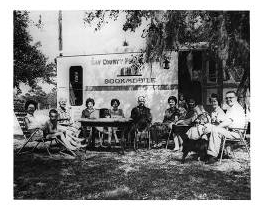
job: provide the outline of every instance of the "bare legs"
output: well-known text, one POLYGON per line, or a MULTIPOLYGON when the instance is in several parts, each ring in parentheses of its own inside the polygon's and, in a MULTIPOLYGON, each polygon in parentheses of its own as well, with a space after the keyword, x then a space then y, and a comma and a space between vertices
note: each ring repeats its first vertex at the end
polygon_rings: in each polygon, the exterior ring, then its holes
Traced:
POLYGON ((112 127, 108 127, 108 143, 111 144, 112 133, 114 136, 116 144, 117 143, 119 143, 119 139, 118 139, 117 135, 116 131, 117 133, 117 128, 112 127))
POLYGON ((76 150, 77 148, 75 145, 74 147, 68 138, 67 139, 63 132, 57 132, 53 134, 49 134, 45 137, 48 138, 59 137, 62 142, 64 143, 65 147, 66 147, 71 150, 76 150))
POLYGON ((174 151, 182 151, 182 147, 183 141, 180 135, 178 135, 174 133, 173 134, 175 146, 174 151))

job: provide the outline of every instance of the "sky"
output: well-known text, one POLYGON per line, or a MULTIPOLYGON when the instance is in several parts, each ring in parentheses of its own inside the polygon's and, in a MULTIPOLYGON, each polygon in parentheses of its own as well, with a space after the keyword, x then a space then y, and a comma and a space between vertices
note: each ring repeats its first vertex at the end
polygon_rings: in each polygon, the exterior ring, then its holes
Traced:
MULTIPOLYGON (((261 165, 264 161, 264 139, 262 139, 264 125, 261 114, 264 110, 263 84, 265 75, 262 67, 264 64, 264 50, 264 27, 264 3, 261 1, 235 0, 233 1, 229 0, 215 1, 210 0, 192 1, 178 1, 170 0, 170 2, 164 1, 144 1, 140 0, 128 1, 120 1, 124 3, 118 3, 114 1, 107 1, 103 4, 101 0, 93 1, 82 0, 68 2, 49 0, 42 1, 30 0, 18 1, 20 0, 11 0, 7 1, 1 1, 1 28, 3 32, 0 34, 3 41, 1 45, 4 49, 0 51, 2 59, 2 68, 13 68, 13 53, 12 49, 13 41, 13 33, 12 10, 17 9, 25 10, 34 9, 62 9, 103 8, 111 8, 115 9, 119 8, 126 9, 185 9, 237 10, 251 10, 251 84, 252 94, 251 105, 252 107, 251 118, 254 124, 251 125, 251 136, 253 139, 251 145, 254 149, 251 154, 252 158, 251 163, 251 201, 223 202, 218 201, 208 202, 185 202, 179 203, 186 206, 212 206, 216 204, 223 206, 260 206, 264 205, 264 170, 262 170, 261 165)), ((33 11, 30 16, 38 17, 41 12, 45 26, 41 32, 31 28, 30 31, 35 41, 39 40, 43 43, 42 49, 47 56, 51 59, 58 55, 57 30, 57 15, 58 11, 53 12, 41 11, 33 11), (45 19, 50 20, 45 23, 45 19)), ((2 137, 13 137, 13 117, 10 112, 13 110, 12 79, 12 72, 1 81, 1 93, 5 101, 1 102, 1 113, 3 118, 1 123, 3 135, 2 137)), ((17 206, 17 202, 12 202, 13 194, 12 188, 7 187, 13 182, 13 177, 9 170, 13 168, 13 143, 12 139, 5 139, 9 143, 3 148, 2 152, 5 157, 5 166, 1 172, 1 177, 5 178, 1 190, 5 191, 3 202, 10 206, 17 206)), ((96 49, 105 48, 100 41, 97 41, 96 47, 90 47, 89 49, 96 49)), ((157 206, 162 204, 157 202, 151 202, 151 205, 157 206)), ((32 206, 36 204, 32 202, 25 205, 32 206)), ((65 205, 68 203, 62 201, 58 204, 65 205)), ((63 17, 65 22, 66 15, 63 11, 63 17)), ((86 39, 92 44, 91 37, 86 39)), ((132 207, 134 203, 125 204, 132 207)), ((42 202, 41 207, 48 203, 42 202)), ((77 47, 83 48, 83 43, 77 47)), ((75 203, 78 207, 83 204, 75 203)), ((65 44, 65 50, 72 50, 67 48, 65 44)), ((76 26, 72 24, 72 29, 76 26)), ((101 35, 98 34, 98 40, 101 35)), ((172 202, 168 204, 177 204, 172 202)))
MULTIPOLYGON (((101 30, 96 32, 94 29, 93 24, 91 27, 83 21, 85 11, 78 10, 72 11, 66 10, 68 11, 62 11, 62 27, 63 49, 63 55, 78 55, 97 54, 118 52, 124 50, 122 45, 125 39, 129 44, 129 48, 134 51, 139 51, 139 49, 144 47, 145 40, 141 37, 142 31, 148 22, 144 22, 142 26, 134 32, 124 32, 122 29, 122 25, 125 20, 125 14, 121 15, 116 21, 111 21, 107 24, 105 24, 101 30)), ((40 49, 49 59, 49 61, 53 61, 59 55, 58 40, 58 15, 59 11, 40 11, 34 10, 30 12, 29 16, 32 22, 29 26, 29 32, 33 38, 33 43, 40 41, 42 45, 40 49), (38 29, 35 25, 39 20, 41 15, 42 27, 38 29)), ((39 83, 46 92, 49 92, 53 86, 47 84, 39 83)), ((21 87, 24 94, 30 88, 23 84, 21 87)))

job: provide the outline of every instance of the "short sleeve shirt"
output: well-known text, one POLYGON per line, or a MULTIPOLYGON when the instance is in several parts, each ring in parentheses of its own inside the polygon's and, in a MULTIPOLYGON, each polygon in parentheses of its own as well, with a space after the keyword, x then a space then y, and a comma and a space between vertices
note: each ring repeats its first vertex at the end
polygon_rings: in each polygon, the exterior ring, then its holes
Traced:
POLYGON ((226 121, 226 116, 223 110, 222 110, 219 106, 216 110, 211 112, 211 122, 214 124, 218 124, 224 121, 225 119, 226 121))
POLYGON ((172 107, 174 108, 170 108, 166 109, 163 121, 164 123, 177 121, 185 118, 186 114, 186 110, 185 109, 181 107, 177 108, 178 107, 172 107))
POLYGON ((30 130, 40 127, 39 121, 38 121, 34 115, 28 114, 24 117, 26 118, 30 121, 29 122, 28 126, 27 126, 29 130, 30 130))
POLYGON ((109 110, 111 117, 111 118, 120 117, 124 117, 124 114, 122 109, 115 110, 111 109, 109 110))
POLYGON ((239 103, 235 103, 232 107, 229 107, 226 113, 226 118, 232 120, 232 123, 227 127, 232 128, 244 128, 245 124, 245 115, 244 110, 240 104, 239 103))
POLYGON ((83 110, 82 113, 82 118, 89 118, 87 119, 99 118, 99 111, 95 109, 89 110, 87 108, 83 110))

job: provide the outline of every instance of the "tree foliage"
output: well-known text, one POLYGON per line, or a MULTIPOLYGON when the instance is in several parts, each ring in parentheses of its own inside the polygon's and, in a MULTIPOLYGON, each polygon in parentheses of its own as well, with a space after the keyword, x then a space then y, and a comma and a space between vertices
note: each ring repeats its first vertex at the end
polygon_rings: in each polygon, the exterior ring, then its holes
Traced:
POLYGON ((40 42, 33 44, 33 40, 31 36, 28 31, 30 21, 29 16, 27 11, 13 11, 13 23, 14 29, 13 33, 14 37, 13 43, 14 67, 14 84, 13 82, 14 87, 19 88, 19 84, 22 82, 32 87, 35 87, 39 79, 40 79, 47 83, 54 84, 53 78, 56 74, 55 67, 55 63, 49 63, 47 58, 39 49, 41 45, 40 42))
POLYGON ((24 95, 21 96, 21 99, 25 101, 24 102, 28 100, 35 100, 39 105, 40 109, 49 108, 56 108, 57 102, 57 92, 56 88, 53 88, 48 94, 44 91, 43 90, 41 86, 36 86, 30 90, 24 95))
POLYGON ((145 62, 151 62, 163 59, 165 51, 170 50, 178 51, 181 45, 185 45, 192 50, 194 43, 205 42, 209 43, 209 54, 222 66, 224 70, 238 76, 242 80, 237 91, 246 95, 246 90, 250 88, 249 80, 250 78, 250 38, 249 11, 194 11, 168 10, 164 11, 160 10, 98 10, 96 11, 90 11, 85 13, 84 21, 90 25, 96 21, 95 30, 99 30, 103 25, 111 20, 116 20, 121 13, 125 13, 127 19, 123 25, 123 31, 134 31, 142 25, 143 21, 147 21, 148 25, 142 32, 142 37, 146 39, 146 46, 144 50, 145 54, 145 62))

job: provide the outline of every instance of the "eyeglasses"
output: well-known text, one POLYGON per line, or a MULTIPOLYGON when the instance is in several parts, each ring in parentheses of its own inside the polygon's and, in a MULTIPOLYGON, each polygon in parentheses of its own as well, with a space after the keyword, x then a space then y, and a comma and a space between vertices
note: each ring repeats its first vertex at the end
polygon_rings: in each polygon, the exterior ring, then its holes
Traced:
POLYGON ((227 97, 225 98, 226 100, 236 98, 234 97, 227 97))

